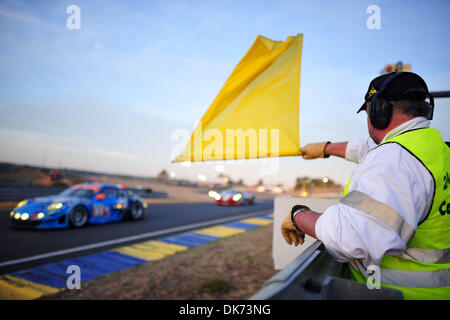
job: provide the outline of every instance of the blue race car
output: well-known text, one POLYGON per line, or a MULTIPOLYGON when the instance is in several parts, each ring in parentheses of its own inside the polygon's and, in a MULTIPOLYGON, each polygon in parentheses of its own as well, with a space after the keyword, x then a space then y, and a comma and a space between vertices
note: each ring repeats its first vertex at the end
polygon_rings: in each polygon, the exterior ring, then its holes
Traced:
POLYGON ((85 183, 75 185, 65 190, 58 195, 29 199, 21 201, 10 213, 10 222, 11 226, 38 228, 43 229, 73 227, 80 228, 88 223, 95 224, 99 224, 117 221, 121 221, 127 218, 134 220, 141 219, 146 212, 147 203, 136 195, 132 193, 113 185, 97 183, 85 183))

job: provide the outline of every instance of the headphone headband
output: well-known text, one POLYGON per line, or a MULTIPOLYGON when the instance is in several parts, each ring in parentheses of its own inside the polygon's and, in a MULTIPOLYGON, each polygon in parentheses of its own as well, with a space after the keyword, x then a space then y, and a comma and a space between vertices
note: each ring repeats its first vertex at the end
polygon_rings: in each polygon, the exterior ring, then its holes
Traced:
POLYGON ((422 86, 425 90, 425 98, 428 98, 430 102, 429 102, 431 106, 431 114, 429 118, 429 120, 433 120, 434 106, 434 99, 432 95, 431 95, 425 82, 421 77, 414 73, 410 72, 394 72, 384 81, 381 87, 373 96, 371 101, 372 105, 377 104, 377 99, 379 99, 386 90, 393 80, 403 75, 406 75, 415 77, 422 85, 422 86))

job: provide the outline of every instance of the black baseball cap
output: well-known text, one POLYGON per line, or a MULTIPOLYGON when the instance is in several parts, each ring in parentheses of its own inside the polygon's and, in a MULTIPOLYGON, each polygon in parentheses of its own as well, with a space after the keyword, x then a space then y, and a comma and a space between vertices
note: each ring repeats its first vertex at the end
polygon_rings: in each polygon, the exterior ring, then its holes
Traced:
POLYGON ((392 80, 382 94, 383 99, 389 101, 393 101, 405 99, 408 100, 425 100, 429 92, 425 81, 415 73, 403 71, 403 72, 390 73, 379 76, 373 79, 370 83, 367 91, 365 95, 365 100, 363 104, 359 109, 357 113, 366 109, 366 103, 372 100, 375 93, 379 91, 387 79, 394 74, 400 74, 392 80))

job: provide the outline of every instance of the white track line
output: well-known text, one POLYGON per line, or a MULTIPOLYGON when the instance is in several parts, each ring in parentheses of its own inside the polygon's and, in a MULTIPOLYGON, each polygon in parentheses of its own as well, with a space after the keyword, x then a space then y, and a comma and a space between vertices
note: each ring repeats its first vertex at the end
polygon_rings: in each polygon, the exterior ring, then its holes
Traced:
POLYGON ((67 254, 114 245, 146 238, 150 238, 164 235, 208 226, 238 220, 249 217, 263 215, 274 210, 263 210, 265 211, 254 212, 232 217, 224 218, 198 223, 157 231, 150 232, 122 238, 100 242, 68 249, 51 252, 19 259, 0 262, 0 267, 3 267, 18 264, 67 254))

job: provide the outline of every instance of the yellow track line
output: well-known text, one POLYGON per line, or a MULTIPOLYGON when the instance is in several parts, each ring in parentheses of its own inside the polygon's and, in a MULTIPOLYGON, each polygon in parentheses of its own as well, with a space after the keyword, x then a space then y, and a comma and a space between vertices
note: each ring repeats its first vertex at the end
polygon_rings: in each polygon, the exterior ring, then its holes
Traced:
POLYGON ((187 247, 172 244, 168 244, 161 242, 152 240, 128 246, 125 246, 110 250, 112 251, 135 257, 145 260, 150 261, 158 260, 181 251, 187 250, 187 247))
POLYGON ((41 297, 42 295, 46 295, 58 292, 60 289, 55 288, 48 286, 32 282, 21 278, 8 275, 0 275, 0 300, 26 300, 35 299, 41 297))
POLYGON ((273 223, 273 221, 271 220, 260 218, 250 218, 246 219, 240 220, 240 222, 251 224, 253 224, 263 226, 268 225, 273 223))
POLYGON ((214 226, 212 227, 196 230, 193 232, 195 233, 212 236, 223 238, 235 235, 241 233, 245 232, 245 230, 231 227, 221 226, 214 226))

